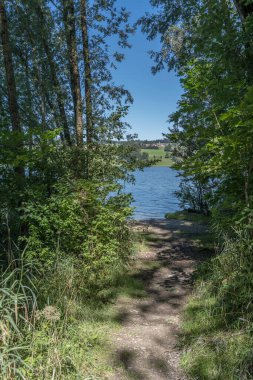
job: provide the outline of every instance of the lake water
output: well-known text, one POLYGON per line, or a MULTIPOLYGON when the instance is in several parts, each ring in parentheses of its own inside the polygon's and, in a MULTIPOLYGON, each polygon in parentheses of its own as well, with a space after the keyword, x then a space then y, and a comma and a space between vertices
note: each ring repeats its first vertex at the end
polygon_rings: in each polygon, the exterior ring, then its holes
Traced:
POLYGON ((132 193, 134 200, 133 206, 135 207, 133 218, 137 220, 150 219, 162 219, 167 212, 173 212, 179 210, 178 201, 174 193, 178 189, 179 183, 179 179, 177 176, 177 171, 167 167, 149 167, 144 169, 144 171, 137 171, 134 173, 136 180, 135 184, 125 184, 124 191, 128 193, 132 193))

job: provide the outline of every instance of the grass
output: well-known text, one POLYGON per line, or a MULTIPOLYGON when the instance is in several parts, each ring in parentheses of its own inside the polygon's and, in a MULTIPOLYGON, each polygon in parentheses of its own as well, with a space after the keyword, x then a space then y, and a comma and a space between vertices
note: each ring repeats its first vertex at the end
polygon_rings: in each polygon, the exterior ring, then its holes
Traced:
MULTIPOLYGON (((118 297, 131 298, 147 297, 143 283, 138 277, 140 262, 133 257, 132 262, 128 269, 121 273, 109 290, 110 302, 95 300, 88 302, 85 298, 76 296, 76 287, 72 289, 73 279, 80 272, 75 273, 71 267, 71 262, 65 262, 54 275, 53 279, 47 278, 44 290, 49 302, 42 307, 38 306, 35 315, 35 321, 27 319, 26 310, 35 308, 34 290, 25 288, 22 280, 30 274, 29 269, 15 270, 2 276, 0 293, 2 302, 0 316, 0 380, 10 380, 17 378, 35 380, 45 379, 64 380, 105 380, 115 369, 116 364, 112 361, 113 348, 109 337, 120 328, 120 317, 114 305, 118 297), (7 293, 8 281, 16 285, 7 293), (62 295, 57 298, 51 298, 53 294, 62 295)), ((252 380, 253 345, 252 328, 253 317, 252 304, 252 238, 240 234, 236 239, 227 241, 221 254, 200 266, 196 277, 195 290, 185 310, 181 343, 184 348, 184 353, 181 363, 189 378, 197 380, 252 380)), ((161 243, 154 234, 138 231, 135 237, 136 250, 145 252, 150 244, 161 243)), ((206 248, 211 235, 206 232, 183 236, 183 231, 177 231, 174 239, 185 237, 206 248)), ((170 217, 179 220, 185 220, 188 216, 190 223, 201 223, 200 215, 193 214, 175 213, 170 217)), ((162 263, 143 260, 141 266, 148 270, 157 270, 162 263)))
MULTIPOLYGON (((190 380, 253 380, 252 364, 253 360, 253 346, 252 325, 253 321, 252 300, 252 273, 253 268, 252 261, 252 238, 246 234, 238 231, 233 238, 224 236, 222 240, 219 254, 199 265, 194 277, 195 281, 194 291, 185 309, 182 328, 181 343, 184 353, 181 360, 181 365, 190 380)), ((183 212, 178 212, 165 215, 167 218, 206 226, 207 228, 195 234, 188 234, 178 230, 178 234, 190 240, 204 253, 213 251, 215 240, 214 232, 208 227, 213 223, 212 218, 202 215, 183 212)))
POLYGON ((155 166, 166 166, 171 167, 173 164, 173 162, 171 158, 165 158, 165 156, 167 152, 164 151, 164 148, 160 147, 159 149, 141 149, 141 152, 144 153, 148 153, 149 157, 149 159, 153 159, 154 158, 159 159, 161 160, 154 165, 155 166))
MULTIPOLYGON (((252 328, 253 313, 249 306, 252 289, 251 277, 252 259, 250 254, 251 250, 250 240, 239 235, 237 239, 231 240, 224 238, 222 252, 199 265, 194 277, 195 282, 194 291, 185 309, 182 328, 181 343, 184 353, 181 360, 181 365, 189 379, 200 380, 246 380, 253 379, 252 368, 253 347, 252 328)), ((202 253, 211 253, 214 249, 215 239, 214 232, 209 227, 213 222, 211 217, 181 211, 174 213, 167 214, 165 218, 181 221, 186 221, 190 223, 207 227, 192 235, 186 232, 178 231, 179 236, 189 239, 202 253)))
POLYGON ((206 216, 202 214, 192 213, 190 213, 186 211, 176 211, 178 212, 171 213, 167 213, 165 216, 166 219, 182 220, 191 221, 195 223, 203 224, 207 225, 210 223, 211 219, 211 217, 210 216, 206 216))
POLYGON ((181 363, 183 368, 191 379, 212 380, 222 380, 226 379, 233 380, 244 380, 252 379, 249 370, 252 359, 252 350, 253 340, 250 331, 242 329, 229 329, 226 323, 226 319, 219 310, 220 307, 218 298, 210 293, 204 286, 192 298, 188 304, 185 313, 183 327, 183 344, 186 350, 181 363))
MULTIPOLYGON (((79 379, 90 380, 105 379, 114 369, 112 362, 112 349, 110 339, 111 334, 120 328, 120 322, 114 304, 118 297, 131 298, 142 298, 146 296, 142 281, 137 278, 138 262, 133 258, 129 268, 120 273, 107 292, 110 296, 107 302, 98 299, 88 300, 78 294, 74 279, 80 275, 78 268, 74 269, 69 260, 58 264, 58 270, 50 277, 37 281, 36 285, 41 294, 38 299, 27 287, 23 280, 29 283, 30 279, 26 280, 26 271, 10 270, 3 275, 0 285, 0 301, 2 307, 0 313, 0 380, 10 380, 14 378, 37 380, 43 379, 66 380, 75 380, 79 379), (34 312, 30 321, 25 320, 31 297, 31 301, 34 312), (14 284, 7 293, 7 281, 14 284), (24 290, 28 292, 28 296, 22 294, 24 290)), ((136 250, 139 246, 144 249, 144 242, 136 239, 136 250)))
POLYGON ((253 315, 252 308, 248 305, 252 304, 252 239, 239 233, 237 237, 225 239, 221 253, 209 261, 199 266, 196 277, 195 290, 185 310, 181 341, 185 352, 182 359, 182 366, 190 379, 213 380, 246 380, 253 379, 252 367, 253 357, 253 344, 252 329, 253 315))
POLYGON ((74 300, 70 301, 68 313, 66 320, 59 321, 59 323, 53 323, 49 320, 42 319, 33 335, 32 354, 26 359, 33 369, 29 376, 26 374, 27 378, 31 379, 40 378, 71 380, 77 379, 92 380, 105 379, 114 370, 112 362, 112 348, 110 340, 111 335, 120 328, 120 321, 118 318, 118 313, 113 306, 118 297, 142 298, 146 296, 142 282, 134 277, 134 267, 119 277, 110 292, 112 299, 107 303, 96 301, 89 304, 83 300, 76 301, 74 300))
POLYGON ((104 378, 112 370, 108 364, 107 352, 110 346, 108 337, 111 332, 118 327, 111 310, 108 306, 96 305, 87 306, 73 303, 72 307, 76 310, 76 315, 72 312, 65 321, 61 321, 57 324, 53 324, 48 320, 43 320, 33 333, 31 349, 32 353, 25 359, 32 370, 26 372, 26 378, 33 379, 66 379, 70 380, 79 379, 93 379, 104 378))

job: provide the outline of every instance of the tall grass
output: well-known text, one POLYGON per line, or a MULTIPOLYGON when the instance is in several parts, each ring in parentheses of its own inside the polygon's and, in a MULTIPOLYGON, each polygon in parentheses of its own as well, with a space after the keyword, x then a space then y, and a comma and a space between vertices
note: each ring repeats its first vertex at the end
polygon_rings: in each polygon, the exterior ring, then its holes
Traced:
POLYGON ((34 266, 31 271, 31 265, 25 264, 23 258, 18 261, 12 262, 7 270, 0 275, 0 379, 4 380, 23 379, 51 379, 55 380, 85 378, 84 375, 95 372, 96 350, 103 342, 103 332, 108 326, 102 305, 97 312, 95 305, 87 307, 81 296, 81 289, 84 284, 81 277, 81 272, 69 259, 63 260, 57 264, 57 268, 45 277, 33 276, 34 266), (102 325, 106 320, 106 326, 102 325), (81 368, 85 364, 86 368, 81 368))
POLYGON ((225 238, 222 252, 208 263, 203 265, 199 268, 198 279, 195 288, 195 292, 185 311, 183 331, 183 342, 185 346, 185 354, 182 361, 183 366, 192 379, 211 380, 244 380, 253 379, 253 297, 253 262, 252 258, 253 246, 251 237, 245 232, 237 231, 235 238, 225 238))
POLYGON ((30 332, 33 325, 37 302, 35 294, 36 290, 30 275, 30 265, 25 265, 22 259, 17 261, 13 261, 5 272, 0 275, 0 371, 2 379, 13 379, 18 377, 25 378, 23 374, 22 368, 27 367, 24 357, 24 352, 29 349, 24 343, 23 339, 24 335, 24 331, 30 332))
MULTIPOLYGON (((112 331, 118 327, 118 322, 114 311, 110 304, 104 300, 104 293, 101 299, 87 295, 86 281, 81 268, 75 258, 60 258, 51 272, 36 274, 33 278, 34 268, 24 262, 23 257, 20 261, 11 263, 10 267, 1 275, 0 282, 0 380, 22 379, 37 380, 47 379, 51 380, 104 379, 112 369, 108 365, 108 355, 110 351, 108 338, 112 331)), ((139 285, 125 275, 119 274, 111 282, 111 288, 107 290, 111 297, 115 297, 119 289, 123 294, 138 295, 144 293, 139 285)))

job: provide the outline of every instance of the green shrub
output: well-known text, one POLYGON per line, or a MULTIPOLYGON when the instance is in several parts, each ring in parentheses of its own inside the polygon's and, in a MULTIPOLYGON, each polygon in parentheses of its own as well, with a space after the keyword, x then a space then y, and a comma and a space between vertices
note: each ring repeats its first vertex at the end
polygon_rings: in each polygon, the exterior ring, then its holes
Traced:
POLYGON ((129 206, 130 198, 125 195, 111 195, 115 187, 109 184, 98 184, 82 180, 70 182, 66 181, 55 187, 53 195, 41 204, 34 202, 27 205, 25 211, 25 219, 29 229, 29 234, 25 240, 27 244, 26 259, 35 262, 40 271, 49 273, 55 270, 58 264, 62 259, 73 258, 74 265, 81 271, 83 279, 81 287, 84 295, 94 297, 99 293, 100 297, 105 298, 106 294, 101 295, 104 288, 111 285, 117 275, 127 263, 128 258, 131 253, 132 247, 130 240, 130 230, 127 223, 127 217, 131 215, 131 210, 129 206))
POLYGON ((8 198, 2 206, 0 215, 1 221, 0 233, 3 250, 0 257, 5 268, 10 262, 11 266, 0 279, 0 355, 0 380, 20 379, 75 379, 102 378, 108 370, 106 360, 101 359, 108 350, 104 347, 108 333, 116 319, 108 318, 109 301, 117 294, 117 290, 120 286, 119 281, 128 264, 129 257, 132 253, 132 243, 131 234, 127 219, 133 213, 130 204, 131 197, 120 193, 120 187, 117 183, 118 179, 124 179, 128 176, 127 169, 118 162, 116 152, 114 158, 107 152, 111 149, 117 150, 118 146, 97 146, 96 158, 92 162, 87 180, 87 150, 62 148, 53 143, 51 149, 34 158, 30 168, 31 172, 25 179, 26 185, 19 200, 16 194, 11 195, 19 206, 14 208, 8 198), (14 257, 19 257, 20 251, 25 247, 21 260, 14 265, 11 261, 14 257))
POLYGON ((42 203, 33 202, 26 205, 25 214, 25 220, 29 228, 29 233, 26 239, 27 248, 26 253, 26 257, 36 261, 37 266, 50 268, 63 253, 75 256, 81 255, 81 248, 83 241, 87 236, 88 215, 86 209, 81 206, 81 202, 75 191, 71 192, 71 188, 62 186, 56 188, 54 194, 42 203))

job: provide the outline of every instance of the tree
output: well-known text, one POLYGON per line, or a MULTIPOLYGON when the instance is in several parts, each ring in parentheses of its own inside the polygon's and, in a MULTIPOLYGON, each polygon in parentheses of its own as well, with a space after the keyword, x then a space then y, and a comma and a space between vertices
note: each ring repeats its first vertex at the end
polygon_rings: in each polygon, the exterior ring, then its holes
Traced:
POLYGON ((251 15, 253 12, 253 4, 244 0, 234 0, 234 2, 239 14, 242 21, 243 23, 247 18, 247 17, 251 15))
MULTIPOLYGON (((17 98, 17 94, 13 63, 12 55, 12 51, 10 43, 8 24, 7 16, 5 6, 5 0, 0 0, 0 30, 4 61, 6 77, 8 97, 8 102, 12 126, 13 138, 15 142, 15 146, 13 148, 17 150, 18 154, 22 148, 23 144, 23 136, 22 129, 20 123, 20 118, 17 98)), ((20 163, 15 166, 15 170, 19 177, 24 177, 24 169, 20 163)))
MULTIPOLYGON (((151 53, 155 63, 154 72, 166 67, 177 71, 181 78, 181 82, 184 92, 178 105, 178 110, 170 116, 170 120, 173 126, 167 136, 174 145, 174 151, 177 168, 181 170, 183 184, 188 177, 191 182, 196 184, 196 192, 199 184, 205 188, 205 195, 204 200, 209 202, 220 210, 230 205, 236 212, 240 211, 250 197, 252 190, 251 167, 252 145, 250 141, 251 128, 244 101, 242 107, 242 97, 249 99, 248 90, 252 83, 252 69, 249 51, 250 42, 249 23, 246 30, 232 4, 225 1, 206 1, 202 2, 190 0, 183 6, 178 8, 176 2, 159 1, 153 0, 152 4, 159 7, 159 13, 144 17, 140 21, 143 29, 151 39, 160 36, 162 47, 161 51, 151 53)), ((251 11, 249 6, 246 11, 251 11)))
MULTIPOLYGON (((128 177, 127 170, 135 167, 135 161, 126 159, 123 146, 114 144, 113 140, 122 138, 127 126, 122 120, 132 99, 128 91, 114 83, 112 71, 124 57, 122 53, 124 48, 129 47, 128 38, 133 30, 128 23, 129 13, 123 8, 117 8, 114 0, 100 0, 92 1, 63 0, 59 2, 48 0, 14 0, 4 7, 5 1, 1 1, 1 21, 1 31, 0 68, 0 95, 1 123, 0 140, 1 146, 0 161, 1 177, 0 188, 1 200, 0 217, 2 222, 7 212, 13 236, 13 241, 17 244, 19 232, 19 219, 25 215, 19 212, 20 208, 24 209, 29 202, 43 203, 45 199, 51 199, 59 182, 66 178, 76 181, 83 179, 90 181, 100 181, 113 183, 118 178, 128 177), (16 187, 20 182, 16 177, 17 171, 22 173, 22 186, 16 187), (85 141, 83 134, 85 122, 88 130, 85 141), (115 46, 110 49, 111 37, 115 42, 115 46), (87 174, 89 162, 89 179, 87 174)), ((0 235, 4 231, 0 227, 0 235)))
POLYGON ((77 144, 79 146, 83 146, 83 110, 81 90, 80 83, 80 77, 78 63, 78 58, 76 36, 75 13, 74 4, 73 0, 62 0, 63 12, 63 18, 66 31, 66 38, 68 50, 69 69, 70 73, 71 83, 71 87, 74 107, 75 119, 75 124, 77 144))
MULTIPOLYGON (((56 66, 54 61, 53 56, 52 50, 48 41, 48 35, 47 31, 45 27, 46 25, 46 21, 43 10, 39 3, 36 8, 38 21, 40 24, 40 28, 42 35, 41 39, 46 56, 50 71, 50 75, 54 89, 56 93, 59 112, 60 118, 63 128, 64 135, 64 139, 68 145, 72 144, 66 113, 65 109, 64 100, 64 95, 58 78, 56 66)), ((37 72, 37 78, 39 82, 42 82, 39 77, 38 70, 37 72)), ((52 106, 49 107, 52 108, 52 106)))
POLYGON ((82 33, 83 52, 83 56, 85 72, 85 91, 86 113, 86 135, 87 145, 91 144, 93 137, 93 131, 92 108, 92 77, 91 73, 90 54, 89 41, 88 36, 87 13, 86 0, 80 0, 81 23, 82 33))

